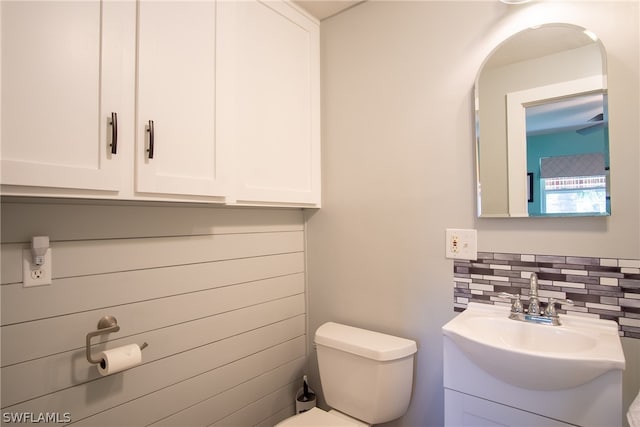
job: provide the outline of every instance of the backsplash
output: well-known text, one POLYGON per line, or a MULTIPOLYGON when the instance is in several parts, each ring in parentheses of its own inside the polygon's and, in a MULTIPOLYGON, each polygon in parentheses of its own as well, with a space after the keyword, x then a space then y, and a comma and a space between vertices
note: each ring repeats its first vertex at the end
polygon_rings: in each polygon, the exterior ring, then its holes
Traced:
POLYGON ((575 306, 563 305, 558 312, 602 318, 617 321, 621 336, 640 339, 640 260, 523 254, 480 252, 476 261, 454 260, 454 311, 463 311, 469 302, 509 305, 509 301, 497 296, 500 292, 519 293, 526 307, 528 301, 530 273, 534 272, 538 275, 539 295, 544 303, 548 297, 567 298, 574 301, 575 306))

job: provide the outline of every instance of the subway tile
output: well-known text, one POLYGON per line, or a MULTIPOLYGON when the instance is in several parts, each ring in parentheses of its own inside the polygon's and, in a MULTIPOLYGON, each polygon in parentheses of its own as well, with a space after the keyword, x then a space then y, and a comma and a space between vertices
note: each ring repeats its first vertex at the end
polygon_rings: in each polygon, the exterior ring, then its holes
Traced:
POLYGON ((590 309, 606 310, 611 311, 617 311, 615 312, 621 311, 621 310, 620 306, 614 305, 609 305, 597 303, 593 303, 589 302, 587 304, 586 302, 586 307, 590 309))
POLYGON ((638 328, 640 328, 640 319, 634 319, 628 318, 624 317, 626 318, 620 318, 619 320, 619 324, 623 326, 630 326, 638 328))
POLYGON ((640 268, 634 268, 626 267, 622 267, 621 269, 620 267, 620 272, 626 275, 640 275, 640 268))
POLYGON ((588 284, 594 285, 598 285, 600 282, 599 278, 595 277, 575 276, 571 275, 567 275, 566 277, 566 281, 568 282, 575 283, 580 283, 585 285, 588 284))
POLYGON ((602 304, 619 306, 619 299, 615 297, 610 297, 602 296, 604 297, 600 297, 600 303, 602 304))
POLYGON ((619 285, 618 282, 619 279, 615 278, 607 277, 601 277, 600 280, 600 285, 607 286, 615 286, 617 287, 619 285))
POLYGON ((492 252, 478 252, 477 255, 478 255, 478 259, 493 259, 494 255, 494 253, 492 252))
POLYGON ((619 279, 619 286, 626 289, 637 289, 640 293, 640 279, 619 279))
POLYGON ((559 281, 555 281, 554 280, 553 285, 557 287, 573 288, 580 289, 585 289, 586 287, 586 283, 564 282, 559 281))
POLYGON ((514 278, 520 278, 520 273, 516 271, 506 270, 494 270, 494 275, 496 276, 514 278))
POLYGON ((619 298, 619 302, 620 306, 625 307, 633 307, 640 308, 640 300, 636 299, 619 298))
POLYGON ((624 274, 619 271, 619 269, 614 270, 616 271, 593 270, 588 270, 588 273, 589 277, 601 277, 620 278, 624 278, 624 274))
POLYGON ((593 308, 589 308, 587 312, 594 314, 598 314, 603 319, 613 320, 617 320, 618 318, 623 317, 623 313, 620 311, 613 310, 609 310, 593 308))
POLYGON ((548 298, 558 298, 565 299, 566 297, 566 293, 557 291, 541 290, 540 289, 538 293, 539 297, 548 298))
POLYGON ((480 291, 494 291, 494 286, 492 285, 480 284, 476 283, 472 283, 468 286, 473 292, 473 290, 480 291))
POLYGON ((561 288, 561 290, 567 293, 578 294, 584 295, 588 295, 588 290, 586 289, 566 288, 561 288))
POLYGON ((605 267, 618 267, 618 259, 601 258, 600 261, 600 266, 605 267))
POLYGON ((541 272, 537 273, 539 281, 547 281, 564 280, 566 279, 566 275, 562 274, 552 273, 541 272))
POLYGON ((566 263, 566 257, 562 256, 537 255, 536 256, 536 262, 539 263, 552 263, 550 264, 558 263, 562 263, 562 264, 566 263))
POLYGON ((531 254, 522 254, 520 258, 521 261, 528 262, 535 262, 535 255, 531 254))
POLYGON ((494 258, 492 259, 497 260, 518 261, 522 259, 520 254, 502 253, 494 253, 494 258))
POLYGON ((584 257, 568 257, 570 256, 566 257, 566 262, 567 264, 588 265, 600 265, 600 259, 598 258, 584 257))
POLYGON ((640 260, 639 260, 620 259, 619 262, 619 267, 623 267, 640 268, 640 260))
POLYGON ((562 274, 560 268, 546 267, 540 267, 539 270, 539 274, 546 273, 558 274, 562 274))
POLYGON ((588 271, 583 269, 561 269, 561 273, 563 274, 570 275, 588 276, 588 271))
POLYGON ((473 275, 489 275, 493 274, 493 269, 488 268, 484 268, 472 267, 469 269, 469 273, 473 275))
POLYGON ((585 307, 575 306, 568 306, 566 309, 567 313, 580 312, 584 313, 588 312, 588 309, 585 307))
POLYGON ((485 276, 483 276, 483 279, 492 281, 507 282, 509 281, 509 277, 505 276, 489 275, 485 276))
POLYGON ((587 285, 587 289, 591 295, 604 296, 623 297, 623 292, 617 288, 612 288, 602 287, 587 285))

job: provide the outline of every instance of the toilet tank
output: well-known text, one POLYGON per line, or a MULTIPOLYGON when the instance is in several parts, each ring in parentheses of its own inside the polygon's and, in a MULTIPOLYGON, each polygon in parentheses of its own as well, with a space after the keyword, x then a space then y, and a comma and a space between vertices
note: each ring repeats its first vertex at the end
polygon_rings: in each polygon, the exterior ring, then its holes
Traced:
POLYGON ((410 402, 413 379, 414 355, 417 350, 416 342, 411 340, 331 322, 328 322, 319 327, 315 335, 315 340, 321 384, 325 400, 333 408, 345 414, 370 424, 384 423, 400 417, 407 411, 410 402))

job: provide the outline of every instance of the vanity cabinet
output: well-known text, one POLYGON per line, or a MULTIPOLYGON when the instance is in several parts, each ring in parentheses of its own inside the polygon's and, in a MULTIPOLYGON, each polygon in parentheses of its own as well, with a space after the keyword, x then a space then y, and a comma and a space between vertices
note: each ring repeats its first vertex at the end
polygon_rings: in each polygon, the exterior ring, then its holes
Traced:
POLYGON ((461 392, 445 389, 445 425, 450 426, 525 426, 548 427, 565 427, 574 426, 574 424, 570 424, 559 421, 533 413, 515 408, 488 400, 469 395, 461 392))
POLYGON ((285 1, 209 1, 69 2, 2 2, 2 191, 6 195, 212 202, 261 205, 320 206, 319 84, 319 24, 285 1))
MULTIPOLYGON (((622 369, 613 369, 584 384, 572 388, 547 390, 541 389, 529 389, 518 387, 503 381, 481 368, 478 363, 470 358, 449 336, 443 336, 443 379, 445 398, 445 426, 518 426, 529 425, 553 427, 568 426, 607 426, 622 425, 622 369)), ((538 325, 545 329, 553 326, 538 325)))

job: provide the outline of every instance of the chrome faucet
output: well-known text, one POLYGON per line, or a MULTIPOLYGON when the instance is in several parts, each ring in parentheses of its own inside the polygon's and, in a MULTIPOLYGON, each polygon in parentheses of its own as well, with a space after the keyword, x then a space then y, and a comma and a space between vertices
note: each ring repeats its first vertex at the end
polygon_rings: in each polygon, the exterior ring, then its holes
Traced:
POLYGON ((556 304, 563 304, 574 305, 573 301, 569 299, 555 298, 549 297, 549 303, 546 310, 541 310, 540 302, 538 296, 538 279, 536 273, 531 273, 530 280, 529 305, 527 314, 525 312, 519 294, 512 294, 504 292, 499 292, 498 297, 511 299, 512 303, 509 317, 510 319, 555 326, 560 325, 559 317, 556 308, 556 304))
POLYGON ((537 315, 541 314, 540 303, 538 297, 538 282, 537 273, 533 272, 530 277, 530 285, 529 300, 528 313, 531 315, 537 315))

